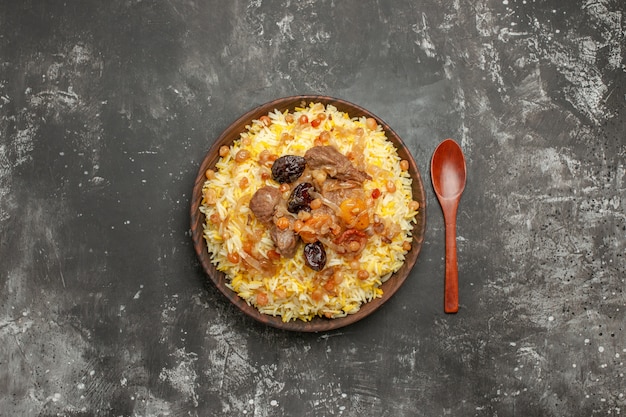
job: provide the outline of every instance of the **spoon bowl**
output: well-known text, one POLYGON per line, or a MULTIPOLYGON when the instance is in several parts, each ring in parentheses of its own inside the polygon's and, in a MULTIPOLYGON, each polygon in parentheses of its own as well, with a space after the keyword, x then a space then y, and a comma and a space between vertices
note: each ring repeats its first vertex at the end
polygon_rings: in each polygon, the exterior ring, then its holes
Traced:
POLYGON ((458 309, 458 270, 456 240, 456 218, 459 202, 466 183, 466 167, 465 158, 459 145, 453 139, 446 139, 435 149, 431 162, 431 178, 435 193, 443 210, 445 225, 445 244, 446 250, 444 300, 444 312, 449 313, 456 313, 458 309))
POLYGON ((466 169, 465 158, 459 145, 453 139, 447 139, 438 146, 433 155, 431 163, 431 175, 434 189, 437 194, 438 198, 453 199, 458 198, 464 189, 466 180, 466 169))

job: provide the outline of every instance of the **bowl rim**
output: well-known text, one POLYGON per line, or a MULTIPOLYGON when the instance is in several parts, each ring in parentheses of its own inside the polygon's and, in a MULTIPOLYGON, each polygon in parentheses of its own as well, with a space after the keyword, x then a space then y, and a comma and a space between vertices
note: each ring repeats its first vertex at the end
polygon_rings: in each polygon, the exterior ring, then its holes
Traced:
POLYGON ((347 326, 363 319, 377 310, 391 298, 405 282, 416 262, 424 241, 426 226, 426 198, 424 186, 418 167, 410 151, 399 135, 382 119, 368 110, 347 100, 323 95, 296 95, 279 98, 260 104, 241 115, 224 130, 213 143, 203 158, 194 182, 190 209, 191 235, 196 253, 205 273, 222 294, 243 313, 259 322, 279 329, 302 332, 320 332, 333 330, 347 326), (261 116, 275 110, 283 111, 292 110, 303 103, 307 105, 312 102, 320 102, 326 105, 333 105, 340 111, 344 111, 352 118, 361 116, 372 117, 381 125, 387 137, 394 145, 401 159, 409 161, 409 171, 413 180, 412 185, 413 199, 420 203, 420 208, 412 231, 413 239, 411 250, 406 254, 404 265, 382 284, 383 293, 381 297, 363 304, 357 312, 340 318, 330 319, 315 317, 311 321, 293 320, 284 323, 281 317, 264 314, 226 286, 227 277, 212 264, 203 233, 204 215, 200 211, 202 186, 206 180, 205 172, 209 168, 214 167, 219 158, 219 148, 236 140, 253 119, 257 119, 261 116))

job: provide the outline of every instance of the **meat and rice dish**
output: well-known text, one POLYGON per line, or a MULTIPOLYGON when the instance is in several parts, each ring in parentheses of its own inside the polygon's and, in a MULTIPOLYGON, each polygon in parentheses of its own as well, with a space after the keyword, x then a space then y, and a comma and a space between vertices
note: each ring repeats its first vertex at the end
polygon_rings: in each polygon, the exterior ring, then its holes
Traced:
POLYGON ((213 264, 228 276, 230 288, 263 313, 281 317, 284 322, 296 319, 307 321, 315 317, 337 318, 357 312, 362 304, 382 295, 381 284, 401 267, 412 242, 411 232, 420 204, 412 198, 408 161, 400 160, 395 148, 374 118, 354 118, 330 105, 304 104, 285 112, 275 111, 254 120, 231 146, 222 146, 216 167, 206 172, 201 209, 205 216, 204 235, 213 264))

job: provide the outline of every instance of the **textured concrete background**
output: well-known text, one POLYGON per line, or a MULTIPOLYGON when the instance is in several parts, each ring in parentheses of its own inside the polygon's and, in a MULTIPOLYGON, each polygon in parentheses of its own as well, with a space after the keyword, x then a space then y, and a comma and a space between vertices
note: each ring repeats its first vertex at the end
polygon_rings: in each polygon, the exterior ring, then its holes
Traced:
POLYGON ((0 416, 9 416, 559 416, 626 415, 625 253, 626 249, 626 3, 620 0, 452 0, 203 1, 199 0, 23 1, 1 0, 0 13, 0 416), (200 162, 216 136, 242 113, 267 100, 295 94, 324 94, 346 99, 371 110, 394 128, 410 147, 425 180, 428 196, 427 237, 420 257, 407 283, 380 311, 353 326, 323 334, 294 334, 267 328, 243 316, 210 285, 196 259, 188 232, 190 191, 200 162), (466 154, 469 178, 458 217, 461 309, 457 315, 443 314, 443 220, 427 174, 435 145, 449 136, 460 142, 466 154))

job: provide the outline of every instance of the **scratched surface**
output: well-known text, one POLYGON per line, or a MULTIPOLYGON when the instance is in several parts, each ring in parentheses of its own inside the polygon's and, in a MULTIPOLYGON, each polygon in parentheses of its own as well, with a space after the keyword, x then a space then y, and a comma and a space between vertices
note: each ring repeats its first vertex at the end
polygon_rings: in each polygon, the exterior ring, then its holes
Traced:
POLYGON ((61 2, 1 0, 0 17, 0 416, 360 416, 616 416, 626 414, 626 296, 624 292, 626 272, 626 2, 615 0, 312 1, 90 0, 61 2), (192 184, 200 161, 217 135, 241 114, 264 101, 292 94, 325 94, 353 101, 383 118, 406 140, 421 170, 428 192, 427 236, 423 251, 407 283, 380 311, 353 326, 323 334, 291 334, 268 328, 243 317, 208 283, 194 254, 189 233, 188 209, 192 184), (466 154, 469 178, 458 217, 461 308, 457 315, 443 314, 443 221, 428 178, 430 156, 439 141, 449 137, 459 140, 466 154))

